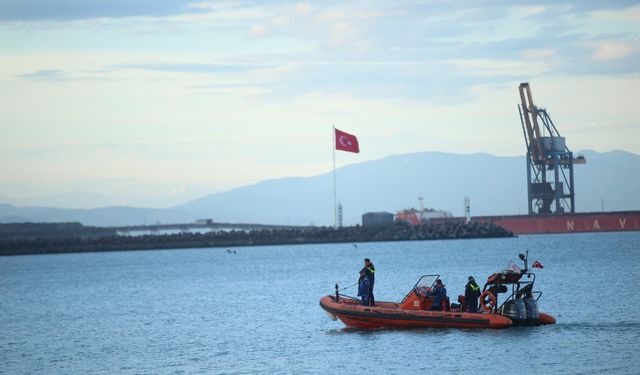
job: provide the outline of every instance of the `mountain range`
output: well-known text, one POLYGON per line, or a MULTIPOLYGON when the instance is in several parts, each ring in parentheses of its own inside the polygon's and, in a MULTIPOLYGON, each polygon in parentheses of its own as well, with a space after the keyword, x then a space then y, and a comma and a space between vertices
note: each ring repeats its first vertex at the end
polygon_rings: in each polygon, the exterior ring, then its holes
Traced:
MULTIPOLYGON (((337 169, 336 173, 337 197, 343 208, 345 225, 360 223, 360 217, 364 212, 379 211, 394 212, 419 205, 418 197, 423 195, 425 206, 448 211, 459 217, 463 214, 463 201, 465 196, 471 197, 471 215, 526 214, 526 161, 524 156, 494 156, 487 154, 455 154, 435 152, 422 152, 389 156, 382 159, 354 164, 337 169)), ((18 207, 8 204, 0 204, 0 222, 48 222, 75 221, 94 226, 114 226, 188 222, 207 217, 218 222, 229 222, 298 225, 331 225, 333 221, 333 180, 330 172, 310 177, 293 177, 269 180, 223 192, 212 194, 171 208, 159 209, 113 206, 93 209, 73 209, 42 207, 18 207)), ((586 157, 587 165, 575 165, 576 207, 577 212, 632 210, 640 209, 640 156, 624 151, 597 152, 586 150, 578 153, 586 157)))

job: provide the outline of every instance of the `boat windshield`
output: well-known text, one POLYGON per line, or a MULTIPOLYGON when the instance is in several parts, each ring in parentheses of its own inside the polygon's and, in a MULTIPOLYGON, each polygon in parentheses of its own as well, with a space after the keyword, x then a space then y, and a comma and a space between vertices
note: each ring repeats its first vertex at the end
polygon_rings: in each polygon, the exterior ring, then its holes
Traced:
POLYGON ((405 301, 412 292, 418 287, 427 287, 432 290, 435 285, 436 281, 436 280, 440 278, 440 274, 434 274, 430 275, 422 275, 418 280, 413 287, 402 300, 401 303, 405 301))

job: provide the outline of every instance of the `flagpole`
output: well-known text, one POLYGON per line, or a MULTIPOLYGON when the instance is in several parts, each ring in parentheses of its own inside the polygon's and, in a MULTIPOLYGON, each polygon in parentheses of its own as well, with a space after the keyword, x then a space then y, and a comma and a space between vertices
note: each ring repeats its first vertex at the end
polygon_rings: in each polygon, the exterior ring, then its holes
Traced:
POLYGON ((332 146, 333 154, 333 197, 334 219, 334 228, 337 228, 337 205, 336 182, 336 171, 335 152, 336 148, 335 139, 335 125, 333 125, 332 136, 332 142, 333 148, 332 146))

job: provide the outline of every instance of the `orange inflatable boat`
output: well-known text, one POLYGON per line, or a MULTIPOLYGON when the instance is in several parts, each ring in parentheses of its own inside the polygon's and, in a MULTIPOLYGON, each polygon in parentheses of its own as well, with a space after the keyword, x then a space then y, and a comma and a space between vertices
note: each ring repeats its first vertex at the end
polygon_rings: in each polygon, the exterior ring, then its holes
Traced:
POLYGON ((408 294, 399 302, 375 302, 375 306, 364 306, 358 298, 340 294, 337 284, 335 295, 328 295, 320 299, 320 305, 333 320, 340 319, 346 326, 370 329, 385 327, 416 328, 429 327, 468 328, 507 328, 513 326, 533 326, 555 323, 555 318, 538 310, 538 301, 542 293, 534 290, 535 274, 526 271, 526 262, 522 272, 509 272, 495 273, 489 277, 481 295, 479 312, 468 312, 464 310, 463 296, 458 297, 461 304, 449 304, 447 299, 442 305, 442 310, 432 311, 434 298, 431 292, 439 275, 423 275, 408 294), (503 298, 502 304, 497 303, 503 298))

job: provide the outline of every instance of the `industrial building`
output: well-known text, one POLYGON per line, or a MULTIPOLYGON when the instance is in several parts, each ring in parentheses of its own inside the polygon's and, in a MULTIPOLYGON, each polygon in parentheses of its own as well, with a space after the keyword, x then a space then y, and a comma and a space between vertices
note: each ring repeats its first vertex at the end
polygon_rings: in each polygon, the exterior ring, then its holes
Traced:
POLYGON ((388 225, 393 224, 394 220, 394 214, 387 212, 370 212, 362 215, 362 226, 373 226, 388 225))

